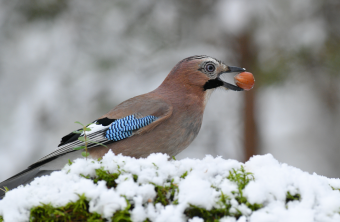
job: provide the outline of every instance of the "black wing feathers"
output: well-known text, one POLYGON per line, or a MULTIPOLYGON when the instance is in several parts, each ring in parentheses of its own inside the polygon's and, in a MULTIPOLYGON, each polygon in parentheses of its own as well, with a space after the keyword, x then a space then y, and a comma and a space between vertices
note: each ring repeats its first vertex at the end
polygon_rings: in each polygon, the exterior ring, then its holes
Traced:
MULTIPOLYGON (((59 147, 66 144, 76 141, 80 135, 81 134, 70 132, 72 133, 67 134, 66 136, 62 137, 60 144, 57 146, 59 147)), ((93 121, 93 123, 96 122, 96 124, 104 126, 108 126, 109 125, 117 119, 110 119, 106 117, 104 118, 93 121)), ((76 131, 81 131, 82 129, 83 128, 79 129, 76 131)))
POLYGON ((96 120, 96 123, 102 125, 103 126, 107 126, 111 124, 113 122, 117 120, 115 119, 110 119, 106 117, 101 119, 96 120))
MULTIPOLYGON (((66 144, 74 141, 77 140, 80 134, 74 133, 72 132, 66 135, 67 136, 62 137, 60 144, 57 146, 59 147, 66 144)), ((76 130, 78 131, 83 130, 81 129, 83 128, 76 130)))

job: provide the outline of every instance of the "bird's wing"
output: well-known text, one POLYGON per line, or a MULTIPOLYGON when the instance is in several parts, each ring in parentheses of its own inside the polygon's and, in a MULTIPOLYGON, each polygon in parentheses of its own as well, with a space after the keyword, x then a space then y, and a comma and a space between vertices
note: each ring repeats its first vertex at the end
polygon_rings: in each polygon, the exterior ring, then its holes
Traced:
POLYGON ((134 135, 147 133, 159 124, 170 117, 172 113, 172 108, 171 104, 163 99, 150 96, 146 93, 145 95, 137 96, 122 103, 108 113, 87 126, 90 130, 80 133, 73 132, 63 137, 58 149, 37 161, 28 168, 30 168, 38 166, 61 155, 75 151, 76 147, 85 146, 85 141, 79 140, 79 137, 84 137, 84 132, 89 141, 86 148, 91 148, 96 146, 100 143, 104 145, 128 138, 134 135))

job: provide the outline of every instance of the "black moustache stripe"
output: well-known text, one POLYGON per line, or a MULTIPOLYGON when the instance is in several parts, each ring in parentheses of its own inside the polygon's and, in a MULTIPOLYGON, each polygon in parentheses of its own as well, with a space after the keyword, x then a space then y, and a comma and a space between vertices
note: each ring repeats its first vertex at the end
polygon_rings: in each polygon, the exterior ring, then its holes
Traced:
POLYGON ((203 89, 204 87, 204 91, 208 90, 209 89, 217 88, 218 87, 223 86, 223 82, 221 80, 217 79, 213 79, 209 80, 205 83, 203 89))

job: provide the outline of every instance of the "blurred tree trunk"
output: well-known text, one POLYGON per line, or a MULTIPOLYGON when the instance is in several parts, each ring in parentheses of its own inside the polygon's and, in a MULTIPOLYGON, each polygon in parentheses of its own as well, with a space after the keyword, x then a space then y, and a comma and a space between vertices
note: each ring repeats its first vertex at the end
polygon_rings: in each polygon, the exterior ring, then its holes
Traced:
MULTIPOLYGON (((252 90, 244 92, 244 119, 243 117, 244 123, 244 136, 243 134, 244 142, 244 160, 246 161, 254 155, 259 153, 258 148, 258 134, 256 122, 255 117, 255 103, 256 85, 252 90)), ((251 72, 257 70, 256 66, 256 53, 255 46, 252 44, 251 31, 243 33, 236 38, 238 48, 236 52, 240 55, 239 60, 241 66, 247 69, 251 72)), ((254 73, 255 77, 256 79, 256 73, 254 73)))

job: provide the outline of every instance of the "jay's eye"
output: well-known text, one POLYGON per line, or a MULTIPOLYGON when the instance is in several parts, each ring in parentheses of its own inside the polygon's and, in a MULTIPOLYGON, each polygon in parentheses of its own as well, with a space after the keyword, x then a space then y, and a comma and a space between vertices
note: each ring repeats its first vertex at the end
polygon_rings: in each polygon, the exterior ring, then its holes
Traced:
POLYGON ((208 72, 214 72, 215 70, 215 66, 212 64, 208 64, 205 66, 205 70, 208 72))

